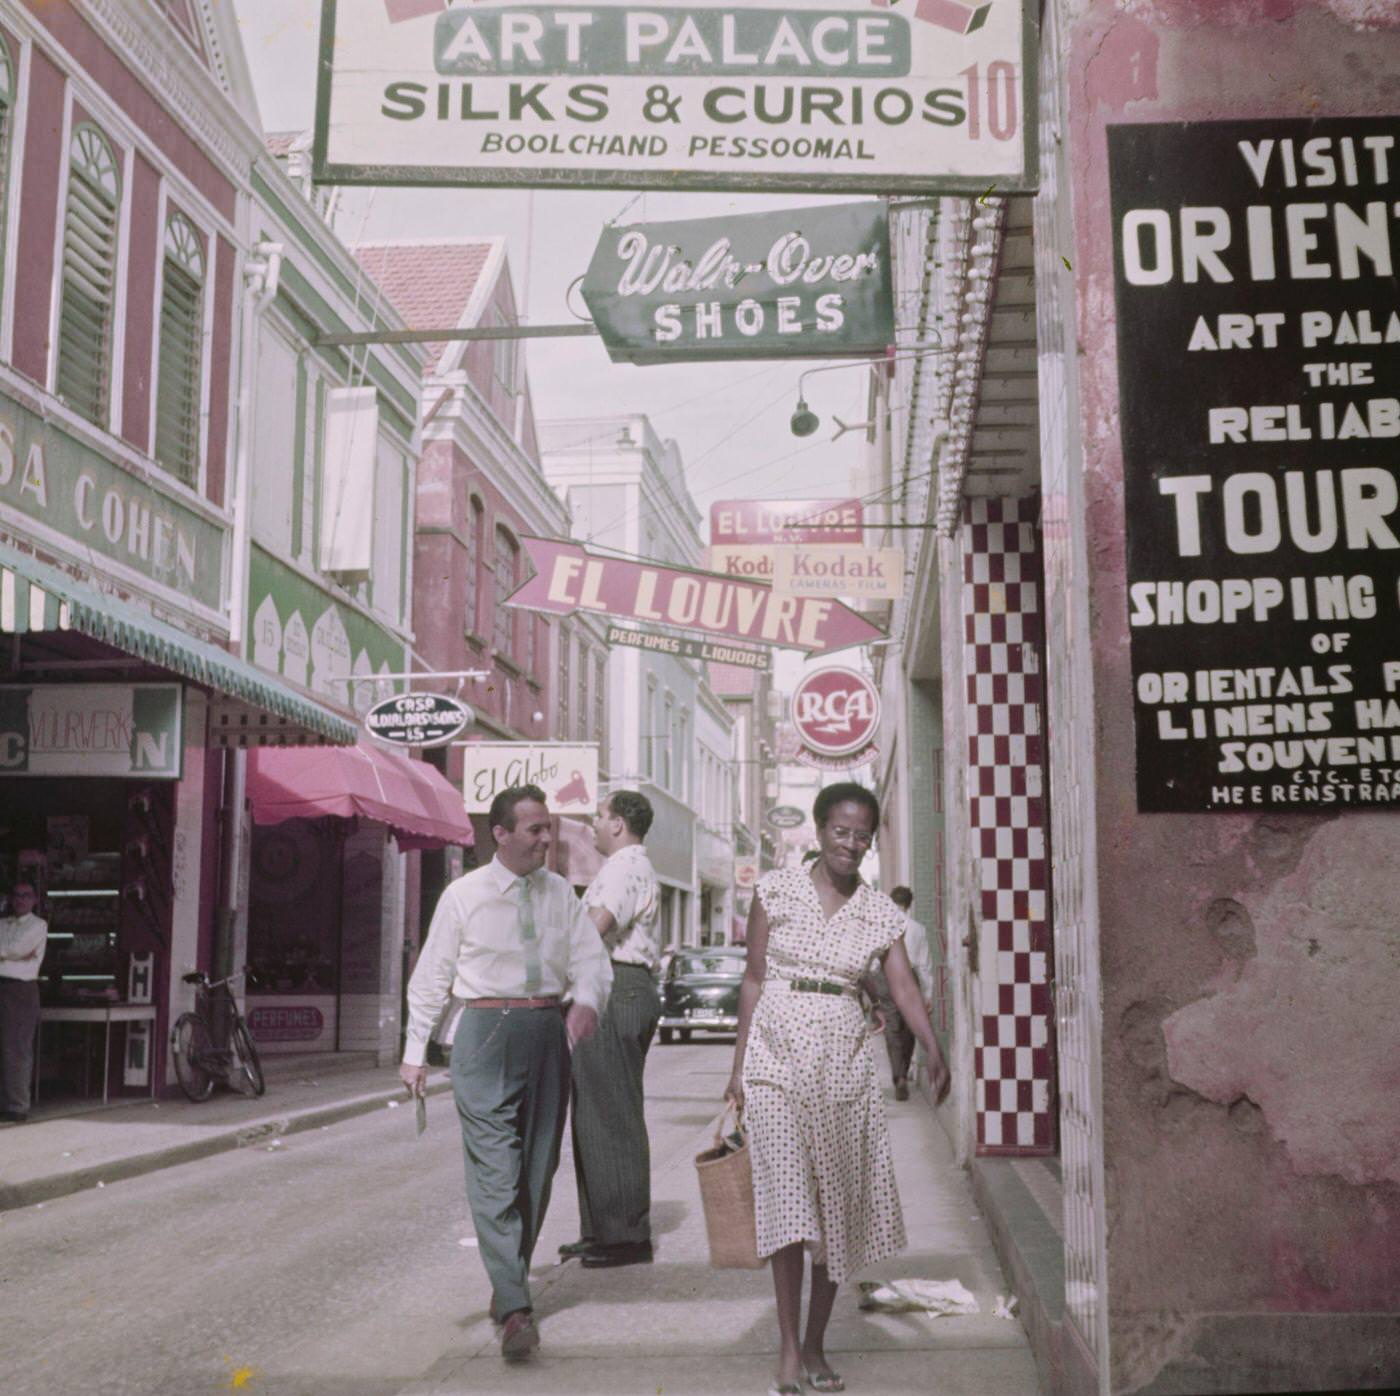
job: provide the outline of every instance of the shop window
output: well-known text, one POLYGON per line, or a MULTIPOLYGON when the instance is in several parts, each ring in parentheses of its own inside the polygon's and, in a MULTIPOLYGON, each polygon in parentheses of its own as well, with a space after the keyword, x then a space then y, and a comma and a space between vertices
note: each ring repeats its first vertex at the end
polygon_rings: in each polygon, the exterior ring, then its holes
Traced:
POLYGON ((75 412, 96 425, 106 426, 109 412, 113 322, 116 283, 120 177, 112 147, 97 128, 84 122, 74 131, 70 145, 62 253, 62 276, 56 392, 75 412))
POLYGON ((503 604, 515 589, 517 571, 518 547, 505 529, 497 528, 495 536, 495 559, 494 574, 495 610, 493 626, 493 645, 497 654, 508 659, 514 659, 515 650, 513 630, 517 611, 503 604))
POLYGON ((194 485, 198 476, 201 394, 203 311, 205 257, 201 239, 189 220, 179 213, 172 213, 166 223, 160 320, 156 415, 155 458, 161 466, 186 484, 194 485))

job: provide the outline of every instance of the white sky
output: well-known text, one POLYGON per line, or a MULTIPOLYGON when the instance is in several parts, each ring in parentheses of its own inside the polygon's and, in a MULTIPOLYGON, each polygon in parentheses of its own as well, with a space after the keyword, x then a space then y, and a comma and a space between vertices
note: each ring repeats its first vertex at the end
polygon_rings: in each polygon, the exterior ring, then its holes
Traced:
MULTIPOLYGON (((824 423, 816 435, 800 441, 788 431, 800 373, 817 360, 638 367, 611 363, 598 339, 529 340, 526 355, 538 418, 646 412, 660 436, 677 439, 685 461, 690 490, 707 523, 712 500, 733 497, 843 496, 849 493, 851 472, 858 464, 862 432, 831 444, 833 413, 851 423, 865 420, 867 375, 858 367, 825 374, 809 383, 808 401, 824 423)), ((573 321, 564 301, 569 284, 585 270, 603 225, 629 206, 626 222, 712 216, 823 202, 815 197, 574 191, 502 191, 471 189, 344 189, 335 228, 345 241, 392 237, 505 235, 517 294, 527 293, 526 318, 537 324, 573 321)), ((266 131, 309 129, 313 121, 320 0, 233 0, 266 131)))

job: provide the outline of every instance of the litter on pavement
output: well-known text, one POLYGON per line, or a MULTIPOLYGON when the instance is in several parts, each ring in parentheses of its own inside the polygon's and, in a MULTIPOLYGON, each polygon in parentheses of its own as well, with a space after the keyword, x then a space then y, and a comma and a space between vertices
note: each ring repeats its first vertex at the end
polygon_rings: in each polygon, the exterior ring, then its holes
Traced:
POLYGON ((978 1301, 958 1280, 941 1281, 917 1279, 882 1282, 861 1282, 859 1308, 866 1311, 885 1312, 901 1312, 920 1311, 935 1316, 971 1315, 980 1312, 978 1301))

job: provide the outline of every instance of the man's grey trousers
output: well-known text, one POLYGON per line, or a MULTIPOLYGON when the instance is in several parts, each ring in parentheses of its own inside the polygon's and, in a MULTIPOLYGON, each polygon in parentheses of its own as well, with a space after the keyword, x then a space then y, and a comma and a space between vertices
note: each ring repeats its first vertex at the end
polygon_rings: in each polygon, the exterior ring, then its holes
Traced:
POLYGON ((562 1013, 556 1008, 485 1009, 467 1006, 461 1014, 452 1045, 451 1076, 463 1137, 467 1194, 481 1257, 490 1278, 498 1317, 532 1305, 527 1274, 549 1201, 552 1181, 558 1164, 569 1091, 569 1054, 562 1013))

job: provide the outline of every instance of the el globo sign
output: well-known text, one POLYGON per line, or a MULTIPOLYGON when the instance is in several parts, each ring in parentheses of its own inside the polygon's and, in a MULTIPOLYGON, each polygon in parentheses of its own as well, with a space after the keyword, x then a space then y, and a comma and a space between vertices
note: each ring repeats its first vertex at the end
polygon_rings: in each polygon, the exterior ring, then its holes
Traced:
POLYGON ((605 229, 584 279, 581 291, 612 359, 640 364, 721 359, 880 354, 895 340, 887 215, 883 204, 869 202, 605 229))

